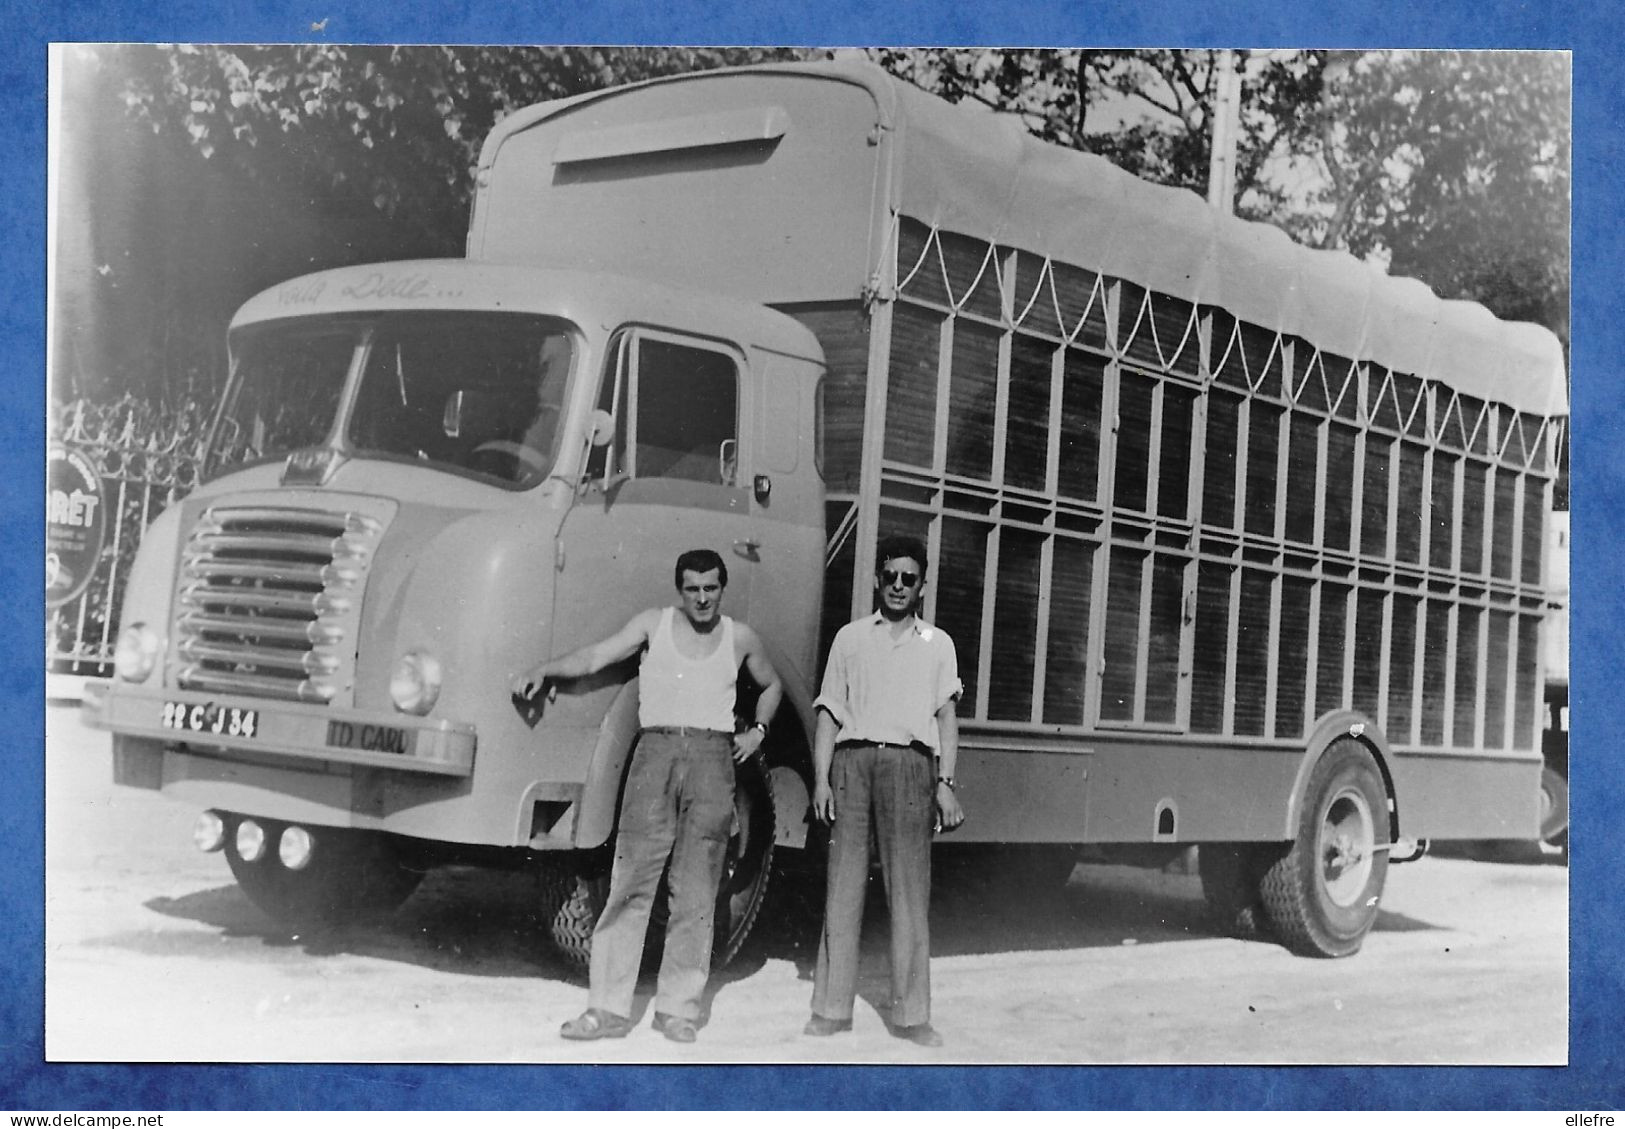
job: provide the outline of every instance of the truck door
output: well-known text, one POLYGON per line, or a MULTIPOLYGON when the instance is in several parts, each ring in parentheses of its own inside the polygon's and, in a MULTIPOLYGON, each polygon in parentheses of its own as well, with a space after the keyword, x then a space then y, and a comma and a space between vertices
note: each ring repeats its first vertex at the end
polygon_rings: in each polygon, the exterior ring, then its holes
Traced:
POLYGON ((749 494, 739 463, 749 407, 742 355, 720 344, 652 329, 625 329, 613 339, 597 402, 615 420, 611 442, 592 451, 583 485, 561 527, 556 558, 553 653, 558 654, 609 635, 639 610, 675 603, 672 566, 687 549, 711 548, 723 557, 729 572, 723 612, 738 619, 748 619, 754 555, 749 494))

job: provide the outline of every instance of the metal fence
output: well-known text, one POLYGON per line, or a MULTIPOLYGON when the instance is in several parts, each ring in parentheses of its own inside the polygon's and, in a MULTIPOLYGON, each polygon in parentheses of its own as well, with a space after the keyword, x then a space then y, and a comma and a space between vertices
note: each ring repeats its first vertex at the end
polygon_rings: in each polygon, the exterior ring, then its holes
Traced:
POLYGON ((89 587, 77 598, 46 612, 46 668, 53 674, 101 677, 110 674, 124 584, 142 534, 157 515, 195 488, 201 477, 208 422, 197 408, 166 410, 129 398, 108 405, 82 400, 51 406, 48 441, 83 452, 100 468, 108 522, 107 533, 89 587))

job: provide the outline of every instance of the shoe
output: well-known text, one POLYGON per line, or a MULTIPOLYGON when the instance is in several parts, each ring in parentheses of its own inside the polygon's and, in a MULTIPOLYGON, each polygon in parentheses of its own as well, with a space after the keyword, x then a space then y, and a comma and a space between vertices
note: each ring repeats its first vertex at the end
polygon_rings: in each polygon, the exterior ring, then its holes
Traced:
POLYGON ((944 1038, 928 1022, 914 1025, 892 1027, 890 1032, 893 1036, 927 1048, 942 1047, 944 1038))
POLYGON ((804 1035, 823 1037, 852 1030, 852 1019, 833 1019, 813 1014, 804 1028, 804 1035))
POLYGON ((569 1040, 584 1041, 611 1038, 625 1038, 633 1028, 630 1019, 612 1014, 596 1008, 589 1008, 580 1016, 563 1024, 560 1031, 561 1037, 569 1040))
POLYGON ((669 1040, 679 1043, 694 1043, 697 1038, 697 1030, 694 1022, 686 1018, 665 1013, 656 1012, 652 1025, 654 1030, 661 1033, 669 1040))

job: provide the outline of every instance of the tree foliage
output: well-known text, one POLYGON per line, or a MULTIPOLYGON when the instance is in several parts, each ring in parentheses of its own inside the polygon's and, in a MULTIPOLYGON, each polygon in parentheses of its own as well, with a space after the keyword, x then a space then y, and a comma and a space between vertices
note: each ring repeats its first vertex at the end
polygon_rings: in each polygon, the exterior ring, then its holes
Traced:
MULTIPOLYGON (((64 201, 82 210, 84 223, 59 228, 59 397, 133 389, 160 403, 207 397, 223 375, 223 328, 234 306, 265 285, 304 271, 385 258, 455 255, 462 251, 479 146, 492 125, 518 107, 619 84, 715 67, 823 55, 824 51, 761 48, 403 47, 314 44, 289 46, 117 46, 69 49, 64 74, 64 201)), ((1281 226, 1306 243, 1386 259, 1394 272, 1420 277, 1443 296, 1476 298, 1504 317, 1538 320, 1567 337, 1569 143, 1567 57, 1548 53, 1271 51, 1236 55, 1243 81, 1236 163, 1237 213, 1281 226)), ((868 54, 893 73, 938 95, 1016 115, 1040 139, 1106 156, 1129 172, 1206 194, 1219 55, 1209 50, 871 49, 868 54)))

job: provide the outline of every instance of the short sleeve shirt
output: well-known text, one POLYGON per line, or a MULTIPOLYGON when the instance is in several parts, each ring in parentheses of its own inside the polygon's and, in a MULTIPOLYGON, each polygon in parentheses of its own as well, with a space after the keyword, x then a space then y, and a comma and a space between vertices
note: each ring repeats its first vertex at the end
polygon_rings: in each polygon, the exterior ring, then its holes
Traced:
POLYGON ((820 692, 814 706, 828 711, 839 727, 838 739, 925 745, 934 751, 940 746, 936 712, 961 694, 955 646, 946 632, 917 618, 900 638, 893 638, 890 622, 879 612, 842 627, 832 645, 820 692))

